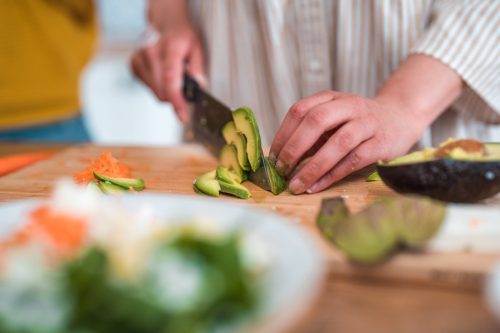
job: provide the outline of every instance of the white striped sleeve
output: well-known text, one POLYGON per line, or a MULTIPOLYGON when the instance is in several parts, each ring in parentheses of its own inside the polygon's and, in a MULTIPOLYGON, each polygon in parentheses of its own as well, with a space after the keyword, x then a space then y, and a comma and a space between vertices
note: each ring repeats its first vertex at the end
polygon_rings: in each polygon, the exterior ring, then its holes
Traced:
POLYGON ((447 1, 438 1, 435 5, 433 18, 425 32, 412 49, 411 53, 425 54, 434 57, 451 68, 462 77, 467 86, 463 94, 453 106, 459 110, 469 112, 472 116, 487 122, 500 122, 500 0, 449 0, 447 1))

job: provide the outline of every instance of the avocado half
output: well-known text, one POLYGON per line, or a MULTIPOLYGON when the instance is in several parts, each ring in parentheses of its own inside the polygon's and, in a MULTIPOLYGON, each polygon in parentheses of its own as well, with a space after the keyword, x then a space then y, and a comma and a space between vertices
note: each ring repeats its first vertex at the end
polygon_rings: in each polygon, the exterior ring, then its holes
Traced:
MULTIPOLYGON (((440 148, 431 148, 405 155, 388 162, 378 162, 377 171, 384 183, 394 190, 400 193, 412 193, 427 196, 444 201, 453 202, 473 202, 485 199, 500 192, 500 143, 484 143, 485 153, 469 152, 456 146, 456 141, 442 144, 440 148), (455 145, 453 152, 457 153, 442 154, 451 143, 455 145)), ((464 142, 473 140, 460 140, 464 142)))

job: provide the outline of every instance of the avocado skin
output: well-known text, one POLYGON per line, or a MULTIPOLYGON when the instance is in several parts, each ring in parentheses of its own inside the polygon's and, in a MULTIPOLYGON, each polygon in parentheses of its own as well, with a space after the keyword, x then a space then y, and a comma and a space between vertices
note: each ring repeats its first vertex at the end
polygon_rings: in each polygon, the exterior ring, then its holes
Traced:
POLYGON ((442 201, 463 203, 474 202, 493 196, 500 191, 500 161, 472 161, 456 160, 449 158, 445 158, 425 162, 395 165, 378 165, 377 170, 381 178, 387 186, 399 193, 411 193, 428 196, 442 201))

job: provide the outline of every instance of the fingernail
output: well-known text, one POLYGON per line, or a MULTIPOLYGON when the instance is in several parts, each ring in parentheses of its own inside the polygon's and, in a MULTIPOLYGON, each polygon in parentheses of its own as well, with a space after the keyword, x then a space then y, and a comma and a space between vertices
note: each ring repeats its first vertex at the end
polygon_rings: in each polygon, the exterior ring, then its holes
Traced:
POLYGON ((320 189, 322 184, 318 183, 315 184, 309 188, 306 192, 310 194, 318 192, 320 189))
POLYGON ((291 193, 295 194, 299 194, 304 192, 305 188, 304 183, 301 179, 293 179, 289 185, 289 189, 291 193))
POLYGON ((276 163, 276 171, 281 175, 283 175, 285 172, 285 170, 284 170, 286 166, 285 165, 281 160, 278 160, 276 163))
POLYGON ((276 161, 276 156, 274 152, 270 152, 269 156, 268 157, 269 160, 273 163, 277 162, 276 161))

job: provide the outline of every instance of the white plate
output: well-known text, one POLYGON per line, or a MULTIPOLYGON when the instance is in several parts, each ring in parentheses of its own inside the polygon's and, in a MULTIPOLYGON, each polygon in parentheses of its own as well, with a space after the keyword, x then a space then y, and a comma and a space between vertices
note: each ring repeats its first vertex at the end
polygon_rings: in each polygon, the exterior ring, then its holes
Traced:
MULTIPOLYGON (((256 235, 264 244, 269 251, 273 264, 265 275, 265 297, 263 307, 263 314, 258 322, 249 330, 259 332, 279 332, 291 329, 310 307, 321 289, 326 273, 324 260, 318 247, 310 234, 301 226, 276 214, 222 201, 186 196, 143 194, 117 197, 108 197, 104 200, 117 200, 122 202, 129 208, 133 210, 140 207, 149 206, 154 210, 156 216, 169 220, 185 221, 194 217, 208 218, 225 230, 237 228, 256 235)), ((20 227, 28 211, 41 201, 38 200, 26 200, 0 205, 0 239, 20 227)))

